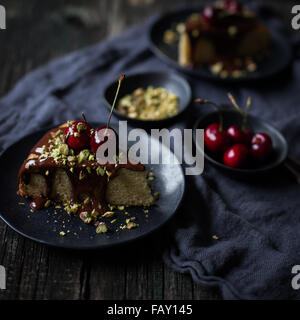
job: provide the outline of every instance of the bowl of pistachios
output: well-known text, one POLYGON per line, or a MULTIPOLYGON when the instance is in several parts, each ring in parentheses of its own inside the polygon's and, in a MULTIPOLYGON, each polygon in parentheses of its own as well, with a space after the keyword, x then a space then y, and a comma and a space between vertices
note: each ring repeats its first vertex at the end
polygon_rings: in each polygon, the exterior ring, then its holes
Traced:
MULTIPOLYGON (((158 123, 168 121, 177 117, 189 106, 191 99, 191 89, 189 83, 182 77, 174 73, 162 72, 152 72, 140 73, 128 75, 122 83, 113 113, 120 118, 135 122, 146 123, 158 123)), ((116 81, 108 85, 104 91, 104 98, 106 107, 110 109, 113 103, 114 97, 118 84, 116 81)))

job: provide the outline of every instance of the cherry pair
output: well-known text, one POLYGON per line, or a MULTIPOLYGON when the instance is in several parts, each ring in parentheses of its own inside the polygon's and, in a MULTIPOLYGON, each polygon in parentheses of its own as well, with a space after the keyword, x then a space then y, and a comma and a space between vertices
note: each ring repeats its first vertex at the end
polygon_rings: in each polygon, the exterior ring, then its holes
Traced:
POLYGON ((108 121, 106 126, 101 126, 93 130, 92 126, 88 123, 83 113, 82 114, 84 121, 77 121, 70 123, 68 127, 64 131, 65 140, 70 148, 77 152, 85 148, 89 147, 95 155, 97 150, 101 145, 107 141, 110 134, 111 134, 113 131, 118 139, 118 136, 114 129, 109 126, 113 111, 117 98, 121 84, 125 77, 123 74, 119 79, 116 93, 109 116, 108 121), (103 134, 99 134, 101 130, 106 130, 103 134))

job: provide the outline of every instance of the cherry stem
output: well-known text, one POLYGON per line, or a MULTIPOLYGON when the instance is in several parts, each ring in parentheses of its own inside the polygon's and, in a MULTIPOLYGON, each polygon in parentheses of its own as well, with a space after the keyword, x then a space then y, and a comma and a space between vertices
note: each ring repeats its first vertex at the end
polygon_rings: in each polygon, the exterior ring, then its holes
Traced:
POLYGON ((249 96, 247 99, 246 107, 245 110, 243 120, 243 124, 242 129, 245 129, 247 123, 248 117, 248 112, 250 108, 252 102, 252 98, 249 96))
POLYGON ((250 96, 248 97, 245 110, 242 110, 239 105, 238 105, 236 101, 231 93, 228 93, 228 97, 235 108, 242 116, 242 119, 243 121, 241 129, 244 130, 246 127, 248 115, 248 112, 252 102, 252 98, 250 96))
POLYGON ((222 115, 220 111, 220 106, 217 104, 211 101, 200 98, 198 98, 194 100, 194 102, 202 104, 209 104, 213 105, 216 109, 219 117, 219 132, 222 132, 223 130, 223 119, 222 115))
POLYGON ((114 99, 110 112, 105 133, 106 134, 110 124, 110 122, 112 115, 117 99, 119 92, 120 87, 122 82, 125 78, 125 76, 126 75, 122 74, 118 81, 118 85, 116 93, 114 99))
POLYGON ((85 122, 87 122, 87 120, 85 116, 84 112, 81 113, 83 119, 84 119, 85 122))

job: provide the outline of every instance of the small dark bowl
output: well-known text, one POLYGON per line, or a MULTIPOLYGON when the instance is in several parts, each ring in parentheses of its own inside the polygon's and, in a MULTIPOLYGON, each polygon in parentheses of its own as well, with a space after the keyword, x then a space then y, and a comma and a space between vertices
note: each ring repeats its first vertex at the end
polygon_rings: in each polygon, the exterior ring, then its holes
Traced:
MULTIPOLYGON (((148 120, 134 119, 127 116, 121 113, 115 108, 113 113, 120 118, 140 124, 153 124, 164 123, 179 116, 189 105, 191 100, 191 89, 189 83, 182 77, 173 73, 165 72, 147 72, 145 73, 139 73, 126 76, 125 80, 122 83, 119 94, 119 100, 125 96, 125 95, 133 93, 134 89, 141 88, 145 89, 149 86, 158 87, 162 87, 170 91, 175 94, 178 98, 179 102, 179 107, 178 112, 175 116, 167 118, 160 120, 148 120)), ((116 92, 117 86, 117 82, 113 82, 106 87, 104 91, 105 104, 107 108, 111 109, 111 106, 116 92)), ((116 108, 118 104, 118 100, 116 106, 116 108)))
MULTIPOLYGON (((204 155, 206 160, 217 167, 227 171, 229 173, 240 176, 265 173, 277 167, 285 161, 288 153, 288 145, 282 134, 275 128, 263 120, 254 116, 248 115, 248 128, 250 129, 255 133, 260 132, 264 132, 268 134, 272 140, 273 152, 269 160, 265 163, 259 166, 243 168, 232 168, 225 165, 213 157, 209 152, 205 150, 204 155)), ((221 110, 225 129, 231 125, 242 125, 242 117, 238 112, 231 110, 221 110)), ((205 129, 210 124, 215 122, 219 123, 218 112, 213 112, 204 116, 197 120, 194 126, 194 129, 205 129)), ((202 151, 200 146, 196 143, 194 134, 193 138, 197 148, 202 151)))

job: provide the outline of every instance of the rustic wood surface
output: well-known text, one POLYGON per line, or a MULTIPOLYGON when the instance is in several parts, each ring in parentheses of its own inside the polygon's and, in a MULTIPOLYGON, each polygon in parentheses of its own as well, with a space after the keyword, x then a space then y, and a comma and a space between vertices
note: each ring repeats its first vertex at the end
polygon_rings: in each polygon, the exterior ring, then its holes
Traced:
MULTIPOLYGON (((35 243, 20 236, 0 221, 0 265, 5 265, 7 272, 7 290, 0 290, 0 299, 199 299, 222 299, 218 288, 208 288, 194 283, 189 275, 178 273, 165 266, 162 260, 157 239, 164 241, 162 232, 158 232, 141 243, 110 250, 89 252, 76 252, 60 250, 35 243)), ((202 1, 158 0, 64 0, 51 0, 47 1, 33 0, 7 0, 0 3, 6 7, 7 15, 7 30, 0 32, 1 45, 0 58, 0 96, 6 94, 22 76, 31 70, 55 58, 82 47, 98 42, 121 32, 130 25, 141 22, 152 14, 170 9, 184 3, 196 4, 202 1)), ((273 6, 289 28, 291 7, 294 1, 269 1, 262 1, 273 6)))

